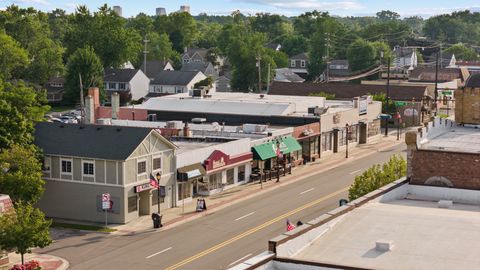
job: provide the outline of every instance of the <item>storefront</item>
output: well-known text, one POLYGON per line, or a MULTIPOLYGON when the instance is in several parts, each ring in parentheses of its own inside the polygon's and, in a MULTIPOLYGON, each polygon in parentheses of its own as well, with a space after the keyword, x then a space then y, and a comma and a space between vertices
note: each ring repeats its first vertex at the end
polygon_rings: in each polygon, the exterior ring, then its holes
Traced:
POLYGON ((205 168, 203 167, 201 163, 196 163, 191 165, 185 166, 177 169, 177 205, 182 204, 191 200, 192 196, 196 195, 198 191, 196 189, 198 182, 204 182, 204 178, 206 174, 205 168))
POLYGON ((315 161, 315 159, 320 158, 321 154, 321 143, 320 122, 316 122, 318 123, 313 123, 302 126, 296 127, 295 126, 293 136, 297 139, 300 144, 302 148, 301 156, 297 160, 297 164, 301 164, 302 160, 309 161, 315 161))
POLYGON ((262 144, 252 147, 253 157, 254 162, 253 163, 252 173, 256 176, 260 176, 261 177, 265 175, 272 177, 271 172, 279 173, 276 171, 279 169, 285 170, 291 167, 293 163, 302 158, 302 146, 291 136, 286 136, 273 141, 262 144))
POLYGON ((215 150, 204 162, 204 166, 206 171, 206 176, 205 181, 197 181, 197 186, 198 194, 203 195, 211 195, 220 191, 245 183, 250 177, 252 156, 252 152, 249 152, 237 155, 228 155, 219 150, 215 150))

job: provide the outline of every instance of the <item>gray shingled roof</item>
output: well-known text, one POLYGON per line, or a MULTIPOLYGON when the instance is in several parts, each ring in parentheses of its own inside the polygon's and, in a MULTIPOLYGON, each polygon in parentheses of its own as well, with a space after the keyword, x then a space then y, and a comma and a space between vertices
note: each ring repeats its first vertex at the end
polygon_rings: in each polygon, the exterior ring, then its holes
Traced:
POLYGON ((192 79, 201 71, 162 71, 157 75, 151 83, 151 84, 160 85, 186 85, 192 81, 192 79))
POLYGON ((130 82, 131 80, 136 74, 139 70, 140 69, 118 69, 106 68, 104 71, 104 81, 107 82, 111 81, 114 82, 130 82))
POLYGON ((143 62, 142 61, 141 69, 147 76, 149 78, 155 78, 155 76, 159 73, 164 70, 165 67, 169 61, 151 60, 152 61, 147 61, 147 68, 145 73, 143 62))
POLYGON ((181 71, 200 71, 204 72, 208 65, 206 65, 202 62, 191 62, 189 63, 183 63, 182 66, 181 71))
POLYGON ((100 125, 86 125, 82 128, 77 124, 67 124, 59 123, 41 122, 36 125, 35 138, 35 143, 38 147, 42 148, 45 154, 54 155, 80 157, 97 159, 118 160, 126 160, 131 154, 140 144, 153 129, 147 128, 106 126, 100 125))
POLYGON ((295 55, 291 57, 290 58, 290 59, 295 60, 308 60, 308 54, 306 53, 301 53, 296 55, 295 55))

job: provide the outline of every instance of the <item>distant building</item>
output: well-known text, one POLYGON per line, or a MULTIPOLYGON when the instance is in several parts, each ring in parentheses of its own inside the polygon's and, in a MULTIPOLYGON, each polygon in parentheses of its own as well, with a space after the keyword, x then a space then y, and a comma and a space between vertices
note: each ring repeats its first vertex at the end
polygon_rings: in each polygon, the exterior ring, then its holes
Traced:
POLYGON ((162 7, 158 7, 160 8, 156 8, 156 15, 159 16, 164 16, 168 15, 166 13, 166 9, 162 7))
POLYGON ((328 77, 344 76, 348 76, 350 73, 350 68, 348 60, 331 60, 328 65, 328 77))
POLYGON ((161 71, 150 83, 149 92, 149 96, 155 96, 159 94, 170 94, 187 93, 193 89, 194 85, 198 82, 207 78, 202 72, 198 71, 170 71, 161 71))
POLYGON ((182 64, 195 62, 199 62, 204 64, 208 63, 207 62, 208 49, 202 48, 187 48, 182 56, 182 64))
POLYGON ((304 79, 293 72, 291 69, 287 68, 280 68, 275 70, 275 76, 274 81, 289 82, 298 82, 300 83, 305 81, 305 79, 304 79))
POLYGON ((393 63, 394 68, 401 69, 411 70, 418 66, 418 61, 416 53, 416 49, 411 48, 407 48, 401 47, 397 45, 394 49, 394 58, 395 56, 393 63))
POLYGON ((480 73, 471 75, 467 80, 464 88, 459 90, 455 91, 455 121, 462 124, 467 124, 480 125, 480 73))
POLYGON ((199 62, 190 62, 188 63, 184 63, 182 66, 181 71, 201 71, 204 75, 212 77, 215 81, 219 76, 218 72, 215 69, 211 62, 205 62, 207 63, 199 62))
POLYGON ((161 71, 168 70, 174 70, 174 68, 171 63, 170 61, 151 60, 147 60, 146 66, 146 70, 145 71, 145 66, 143 62, 140 68, 147 76, 150 80, 153 80, 161 71))
POLYGON ((58 103, 62 101, 64 92, 65 90, 64 83, 65 85, 65 79, 62 77, 53 77, 49 79, 49 80, 44 86, 44 87, 47 91, 47 101, 50 103, 58 103))
POLYGON ((303 78, 305 78, 308 74, 307 65, 308 67, 308 54, 306 53, 302 53, 296 55, 289 58, 289 65, 288 67, 296 74, 303 78))
POLYGON ((122 17, 122 7, 120 6, 113 6, 113 10, 118 16, 122 17))
POLYGON ((107 68, 104 72, 104 82, 105 90, 107 94, 107 100, 113 92, 118 92, 122 97, 122 94, 127 95, 131 95, 131 99, 136 100, 144 97, 148 94, 148 90, 150 79, 139 69, 115 69, 107 68))
MULTIPOLYGON (((9 196, 8 195, 0 194, 0 216, 4 213, 13 209, 13 205, 11 200, 9 196)), ((1 267, 8 265, 9 261, 8 252, 5 251, 0 249, 0 269, 4 269, 1 267)))
POLYGON ((190 13, 190 6, 188 5, 183 5, 181 6, 180 7, 180 8, 179 12, 185 12, 190 13))

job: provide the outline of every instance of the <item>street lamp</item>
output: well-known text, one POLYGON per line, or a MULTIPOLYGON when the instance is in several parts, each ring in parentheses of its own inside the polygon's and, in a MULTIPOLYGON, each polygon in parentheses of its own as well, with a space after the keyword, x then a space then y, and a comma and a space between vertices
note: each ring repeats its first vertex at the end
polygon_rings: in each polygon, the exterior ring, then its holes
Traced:
POLYGON ((347 122, 346 127, 346 133, 345 137, 346 141, 346 158, 348 158, 348 148, 349 140, 351 137, 351 129, 349 125, 348 124, 347 122))
POLYGON ((156 176, 157 184, 157 212, 160 216, 160 184, 161 176, 160 172, 157 172, 156 176))

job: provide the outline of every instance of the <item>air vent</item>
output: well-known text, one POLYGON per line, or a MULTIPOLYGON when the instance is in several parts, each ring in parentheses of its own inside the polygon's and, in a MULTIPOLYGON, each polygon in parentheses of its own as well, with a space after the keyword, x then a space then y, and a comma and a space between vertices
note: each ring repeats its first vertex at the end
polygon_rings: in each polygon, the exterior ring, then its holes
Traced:
POLYGON ((389 240, 379 240, 377 241, 376 242, 375 249, 380 252, 387 252, 392 250, 393 248, 393 241, 389 240))
POLYGON ((438 206, 439 208, 443 208, 447 209, 452 208, 453 204, 453 201, 447 200, 442 200, 438 201, 438 206))

